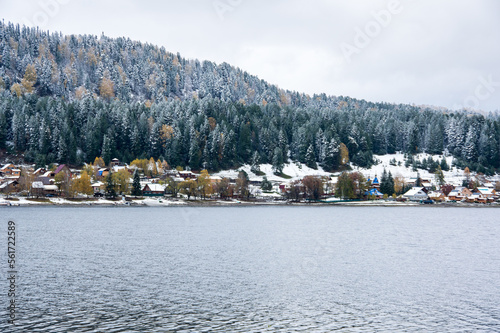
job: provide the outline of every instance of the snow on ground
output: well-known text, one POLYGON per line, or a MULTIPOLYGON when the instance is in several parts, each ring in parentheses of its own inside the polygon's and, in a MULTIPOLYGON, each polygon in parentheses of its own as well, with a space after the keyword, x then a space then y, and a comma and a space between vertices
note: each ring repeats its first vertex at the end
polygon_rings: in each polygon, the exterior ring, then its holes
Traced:
MULTIPOLYGON (((310 168, 303 164, 299 163, 289 163, 284 165, 283 173, 293 178, 287 179, 274 175, 273 169, 271 164, 264 164, 260 165, 260 170, 265 173, 268 180, 276 182, 286 182, 295 180, 299 180, 307 176, 312 175, 323 176, 327 176, 332 175, 325 171, 320 167, 316 170, 310 168)), ((219 172, 215 174, 216 176, 230 178, 237 178, 239 170, 244 170, 248 174, 250 181, 262 181, 264 176, 258 176, 251 172, 251 165, 245 165, 237 170, 228 170, 219 172)))
MULTIPOLYGON (((413 171, 412 167, 405 168, 405 161, 403 152, 395 154, 381 155, 374 155, 374 158, 380 162, 368 169, 352 166, 353 171, 359 171, 367 178, 373 179, 376 177, 380 178, 384 170, 390 171, 393 177, 400 176, 404 177, 408 181, 417 178, 417 172, 422 179, 427 179, 434 183, 435 181, 435 175, 423 169, 418 169, 418 171, 413 171), (396 159, 396 165, 391 165, 390 161, 396 159)), ((316 170, 310 168, 303 164, 297 162, 285 164, 283 173, 293 178, 287 179, 274 175, 272 165, 268 164, 264 164, 260 166, 260 170, 266 174, 268 180, 275 182, 289 182, 301 179, 306 176, 329 176, 333 175, 338 176, 339 173, 332 174, 325 171, 320 167, 316 170)), ((453 156, 444 156, 450 169, 449 171, 443 171, 444 176, 447 183, 457 186, 461 186, 464 176, 463 170, 455 168, 451 168, 453 156)), ((229 178, 237 178, 239 170, 244 170, 248 174, 250 181, 262 181, 264 176, 258 176, 251 172, 251 165, 245 165, 237 170, 228 170, 219 172, 214 175, 229 178)), ((422 161, 430 157, 439 162, 443 159, 443 155, 431 155, 423 153, 414 156, 414 159, 422 161)), ((493 177, 489 177, 494 181, 500 181, 500 175, 493 177)))
MULTIPOLYGON (((380 178, 382 176, 384 169, 388 172, 390 171, 393 177, 402 176, 407 180, 417 177, 417 173, 419 173, 422 179, 428 179, 434 182, 435 176, 428 171, 423 169, 418 169, 418 171, 413 171, 411 166, 407 168, 405 166, 404 154, 400 153, 395 154, 381 155, 374 155, 374 158, 381 162, 380 163, 371 167, 370 169, 353 167, 353 171, 359 171, 372 180, 376 177, 380 178), (396 165, 391 165, 390 161, 396 159, 396 165)), ((452 184, 461 185, 464 177, 463 170, 455 168, 451 168, 453 157, 447 155, 446 161, 451 171, 443 171, 446 182, 452 184)), ((431 155, 422 153, 414 156, 414 159, 422 161, 430 157, 439 162, 443 159, 443 155, 431 155)))

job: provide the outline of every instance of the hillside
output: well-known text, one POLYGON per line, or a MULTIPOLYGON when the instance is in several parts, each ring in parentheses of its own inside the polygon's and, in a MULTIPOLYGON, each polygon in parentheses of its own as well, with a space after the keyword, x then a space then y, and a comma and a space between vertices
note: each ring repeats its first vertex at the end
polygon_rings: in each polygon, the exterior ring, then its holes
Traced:
POLYGON ((468 112, 451 112, 410 105, 375 103, 343 97, 320 95, 311 96, 283 90, 226 63, 218 65, 208 61, 188 60, 161 47, 120 38, 115 39, 85 35, 69 36, 0 23, 0 150, 6 150, 9 155, 21 154, 26 162, 41 166, 53 162, 81 165, 101 155, 107 163, 114 156, 128 163, 135 158, 165 159, 171 166, 188 166, 196 170, 206 168, 212 171, 235 168, 244 165, 271 164, 273 171, 281 172, 287 162, 300 162, 313 169, 320 167, 328 171, 340 170, 349 160, 355 166, 370 168, 374 163, 373 155, 395 154, 398 150, 409 154, 424 153, 436 155, 446 153, 456 158, 456 165, 492 175, 500 168, 500 116, 496 113, 485 116, 468 112))

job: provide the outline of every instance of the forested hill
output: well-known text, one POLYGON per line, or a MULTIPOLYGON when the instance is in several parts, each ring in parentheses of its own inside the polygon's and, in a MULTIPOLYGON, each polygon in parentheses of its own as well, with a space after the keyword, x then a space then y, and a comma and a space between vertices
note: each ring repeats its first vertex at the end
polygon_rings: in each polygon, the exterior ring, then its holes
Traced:
POLYGON ((114 39, 84 35, 67 36, 0 23, 0 149, 6 149, 11 154, 22 153, 27 161, 41 165, 52 162, 76 164, 93 161, 96 156, 103 156, 106 161, 115 156, 125 161, 140 157, 164 158, 171 166, 190 166, 194 169, 208 168, 212 170, 235 167, 242 164, 272 163, 278 169, 286 161, 300 161, 312 166, 320 165, 329 170, 336 170, 342 162, 341 151, 346 152, 355 164, 366 166, 372 162, 372 155, 401 151, 409 153, 424 152, 439 154, 446 151, 455 156, 458 162, 480 171, 491 173, 500 167, 500 115, 494 114, 487 117, 474 113, 439 111, 416 106, 374 103, 342 97, 312 96, 283 90, 227 64, 218 65, 208 61, 187 60, 162 48, 121 38, 114 39))

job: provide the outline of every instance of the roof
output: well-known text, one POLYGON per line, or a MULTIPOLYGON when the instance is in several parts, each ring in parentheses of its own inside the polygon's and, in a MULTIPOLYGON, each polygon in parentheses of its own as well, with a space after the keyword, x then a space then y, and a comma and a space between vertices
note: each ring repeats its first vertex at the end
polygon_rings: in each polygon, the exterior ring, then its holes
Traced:
POLYGON ((58 166, 54 172, 54 174, 57 174, 65 168, 67 166, 64 164, 62 164, 58 166))
POLYGON ((35 173, 33 174, 37 174, 43 171, 44 170, 46 169, 43 168, 39 168, 33 172, 35 173))
POLYGON ((44 190, 51 191, 56 191, 58 190, 58 186, 56 185, 44 185, 44 190))
POLYGON ((42 181, 36 181, 32 183, 32 188, 35 189, 43 189, 44 187, 44 185, 42 181))
POLYGON ((105 184, 99 181, 93 184, 91 184, 91 187, 99 187, 105 184))
POLYGON ((15 182, 13 179, 12 181, 8 181, 3 183, 0 185, 0 189, 6 188, 8 186, 15 182))
POLYGON ((113 171, 117 172, 121 170, 127 170, 127 167, 125 166, 113 166, 113 171))
POLYGON ((39 177, 35 180, 42 182, 45 185, 49 185, 53 182, 55 181, 49 177, 47 177, 41 176, 43 177, 39 177))
POLYGON ((152 192, 162 192, 166 189, 165 188, 163 185, 159 184, 154 184, 148 183, 150 184, 146 184, 152 192))
POLYGON ((364 195, 372 195, 379 196, 383 196, 383 193, 379 192, 377 189, 373 189, 364 193, 366 194, 364 195))
POLYGON ((424 191, 422 190, 425 188, 421 187, 414 187, 411 189, 402 196, 414 196, 419 194, 423 194, 426 195, 424 191), (421 192, 423 193, 420 193, 421 192))
POLYGON ((5 164, 0 170, 4 170, 8 169, 12 166, 14 165, 12 164, 5 164))
POLYGON ((478 191, 482 194, 493 195, 493 189, 489 188, 478 188, 478 191))
POLYGON ((373 184, 379 184, 379 181, 377 177, 375 177, 372 183, 373 184))

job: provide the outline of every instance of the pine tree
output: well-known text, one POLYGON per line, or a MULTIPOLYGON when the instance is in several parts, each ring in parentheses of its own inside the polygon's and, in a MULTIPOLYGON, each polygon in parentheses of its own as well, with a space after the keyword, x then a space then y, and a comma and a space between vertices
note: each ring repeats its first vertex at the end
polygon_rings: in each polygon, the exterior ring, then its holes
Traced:
POLYGON ((280 148, 275 148, 272 162, 273 169, 276 174, 282 174, 283 172, 284 165, 283 158, 283 154, 280 148))
POLYGON ((260 155, 256 150, 252 158, 251 171, 256 174, 260 173, 260 155))
POLYGON ((316 158, 314 151, 314 149, 312 145, 309 145, 309 146, 306 153, 306 164, 309 168, 316 169, 317 169, 316 158))
POLYGON ((445 180, 443 172, 441 168, 441 166, 438 166, 436 171, 435 172, 435 179, 437 183, 441 186, 445 185, 445 180))
POLYGON ((115 199, 117 195, 116 196, 115 186, 111 172, 110 171, 106 179, 106 190, 105 197, 108 199, 115 199))
POLYGON ((264 176, 261 184, 261 188, 262 190, 267 192, 272 190, 272 183, 268 180, 266 176, 264 176))
POLYGON ((133 178, 132 191, 132 195, 137 197, 142 195, 142 189, 141 187, 139 174, 137 168, 134 172, 133 178))

